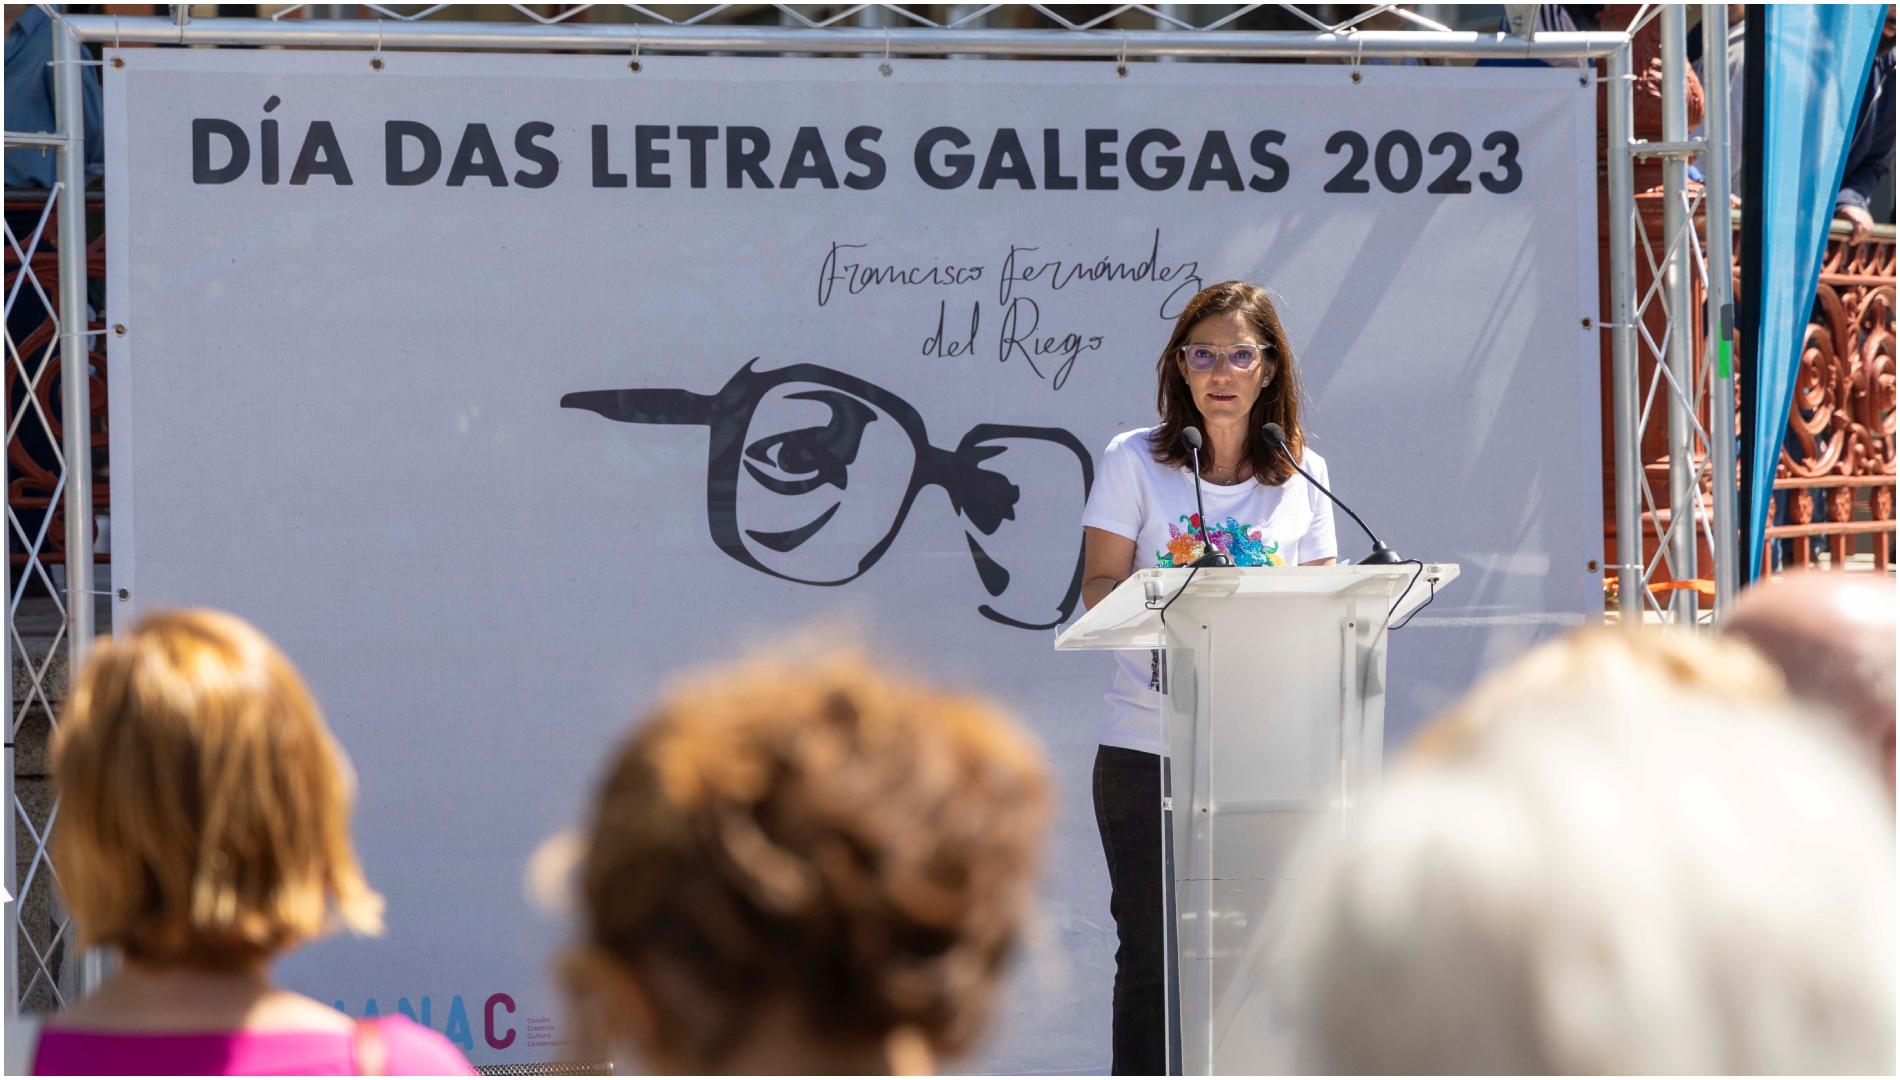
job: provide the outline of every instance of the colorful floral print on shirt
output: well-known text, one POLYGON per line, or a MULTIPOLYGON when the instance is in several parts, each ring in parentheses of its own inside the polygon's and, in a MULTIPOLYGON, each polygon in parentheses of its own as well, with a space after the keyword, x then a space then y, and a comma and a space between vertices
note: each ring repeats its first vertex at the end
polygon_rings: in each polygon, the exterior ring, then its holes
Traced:
MULTIPOLYGON (((1206 529, 1207 541, 1216 549, 1228 555, 1236 566, 1260 566, 1283 567, 1288 564, 1279 551, 1278 541, 1265 541, 1258 527, 1240 523, 1230 515, 1225 522, 1212 525, 1206 529)), ((1179 520, 1186 528, 1170 524, 1167 550, 1156 552, 1157 566, 1163 568, 1187 567, 1206 551, 1201 541, 1201 525, 1199 514, 1182 516, 1179 520)))

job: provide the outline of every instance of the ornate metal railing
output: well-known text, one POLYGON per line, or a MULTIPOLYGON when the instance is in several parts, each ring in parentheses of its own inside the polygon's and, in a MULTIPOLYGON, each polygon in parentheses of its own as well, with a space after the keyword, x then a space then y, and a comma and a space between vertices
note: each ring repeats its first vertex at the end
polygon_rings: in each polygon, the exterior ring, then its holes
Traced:
MULTIPOLYGON (((1845 568, 1854 556, 1871 556, 1874 568, 1893 567, 1895 536, 1895 229, 1877 225, 1871 238, 1849 245, 1847 224, 1835 221, 1831 229, 1774 487, 1775 497, 1765 541, 1764 573, 1822 564, 1845 568)), ((1666 490, 1671 456, 1655 393, 1646 398, 1639 456, 1648 489, 1666 490)), ((1710 565, 1712 474, 1698 445, 1697 543, 1703 550, 1699 565, 1710 565)), ((1650 499, 1641 512, 1644 562, 1656 562, 1660 537, 1668 532, 1672 509, 1664 499, 1650 499)), ((1692 302, 1696 388, 1707 386, 1703 282, 1697 278, 1692 302)), ((1663 212, 1659 192, 1638 194, 1638 216, 1650 248, 1663 246, 1663 212)), ((1614 470, 1607 415, 1604 420, 1605 552, 1614 551, 1615 524, 1608 493, 1614 470)), ((1658 596, 1677 589, 1699 591, 1704 610, 1712 606, 1713 581, 1685 580, 1650 584, 1658 596)), ((1638 361, 1643 386, 1656 385, 1656 356, 1645 355, 1638 361)), ((1645 312, 1646 330, 1660 340, 1668 328, 1660 312, 1645 312)), ((1638 291, 1652 289, 1656 268, 1638 260, 1638 291)), ((1706 427, 1709 421, 1708 401, 1697 400, 1696 420, 1706 427)), ((1740 251, 1740 214, 1736 211, 1734 248, 1740 251)), ((1607 400, 1609 377, 1606 347, 1603 385, 1607 400)), ((1615 574, 1606 572, 1606 587, 1613 597, 1615 574)), ((1734 279, 1739 294, 1740 265, 1734 279)))
POLYGON ((1849 244, 1844 225, 1836 222, 1823 263, 1814 311, 1804 337, 1800 374, 1774 488, 1776 496, 1764 564, 1786 568, 1815 564, 1823 547, 1830 566, 1843 567, 1851 555, 1870 553, 1875 567, 1884 571, 1893 565, 1895 534, 1895 238, 1891 227, 1858 244, 1849 244))

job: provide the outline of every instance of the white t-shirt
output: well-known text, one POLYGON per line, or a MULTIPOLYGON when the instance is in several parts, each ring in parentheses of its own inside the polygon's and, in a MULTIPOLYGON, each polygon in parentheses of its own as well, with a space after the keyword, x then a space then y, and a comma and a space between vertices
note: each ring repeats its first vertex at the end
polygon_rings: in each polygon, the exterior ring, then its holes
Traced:
MULTIPOLYGON (((1083 513, 1083 524, 1136 541, 1134 569, 1188 565, 1202 553, 1193 477, 1189 467, 1167 467, 1153 460, 1149 438, 1155 427, 1121 433, 1109 443, 1083 513)), ((1297 472, 1282 485, 1272 486, 1250 479, 1234 486, 1202 482, 1208 541, 1229 554, 1237 566, 1289 566, 1337 556, 1331 501, 1297 472)), ((1100 733, 1100 744, 1165 755, 1160 715, 1159 656, 1128 650, 1115 653, 1100 733)), ((1308 448, 1300 463, 1324 485, 1332 487, 1324 460, 1308 448)))

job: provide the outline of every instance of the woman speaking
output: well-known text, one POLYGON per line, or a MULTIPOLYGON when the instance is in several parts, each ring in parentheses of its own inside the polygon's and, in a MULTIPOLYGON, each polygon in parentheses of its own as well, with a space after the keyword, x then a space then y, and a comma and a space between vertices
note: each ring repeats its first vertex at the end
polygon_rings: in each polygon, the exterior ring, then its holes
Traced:
MULTIPOLYGON (((1287 452, 1329 488, 1325 461, 1307 448, 1300 420, 1299 379, 1285 333, 1267 292, 1247 282, 1227 281, 1203 289, 1187 304, 1156 364, 1158 424, 1120 434, 1109 443, 1083 515, 1085 537, 1084 604, 1092 607, 1140 567, 1186 567, 1214 548, 1238 566, 1323 565, 1336 561, 1331 502, 1296 472, 1261 428, 1271 421, 1283 430, 1287 452), (1198 437, 1205 519, 1198 514, 1188 441, 1198 437)), ((1111 910, 1118 936, 1113 1004, 1113 1073, 1162 1074, 1169 1065, 1164 1020, 1165 936, 1161 806, 1165 745, 1161 722, 1160 656, 1120 651, 1107 690, 1093 777, 1093 799, 1111 883, 1111 910)))

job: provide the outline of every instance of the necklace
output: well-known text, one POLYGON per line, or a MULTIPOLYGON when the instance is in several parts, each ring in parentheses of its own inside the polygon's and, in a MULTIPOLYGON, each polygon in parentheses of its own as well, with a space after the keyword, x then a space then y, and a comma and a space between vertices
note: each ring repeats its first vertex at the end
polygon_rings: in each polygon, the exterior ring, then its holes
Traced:
POLYGON ((1235 465, 1225 467, 1208 464, 1203 469, 1203 477, 1211 482, 1223 484, 1234 484, 1252 476, 1251 462, 1244 461, 1235 465))

